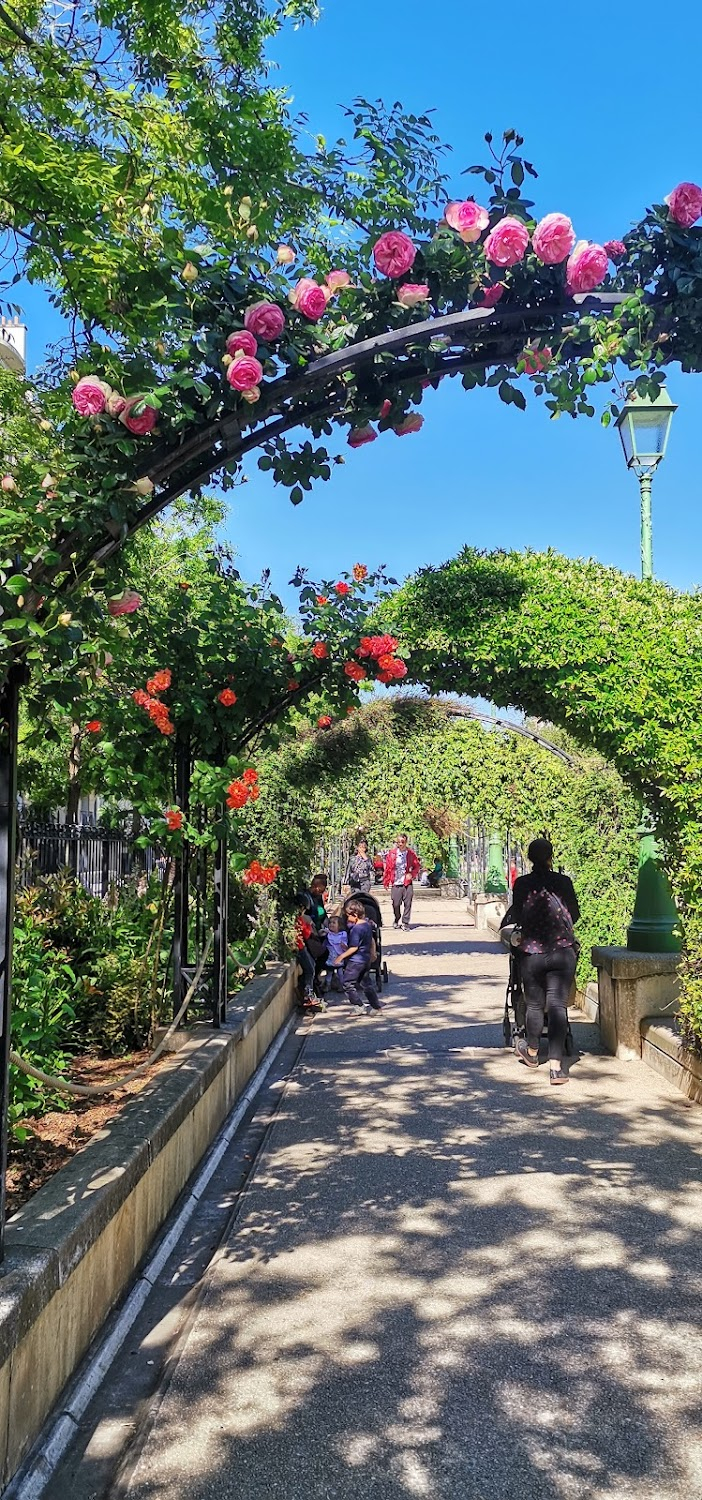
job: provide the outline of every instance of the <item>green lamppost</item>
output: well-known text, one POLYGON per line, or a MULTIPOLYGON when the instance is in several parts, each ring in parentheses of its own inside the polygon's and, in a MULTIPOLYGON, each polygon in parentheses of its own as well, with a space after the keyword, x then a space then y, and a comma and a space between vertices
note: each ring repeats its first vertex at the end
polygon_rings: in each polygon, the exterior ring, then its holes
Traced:
MULTIPOLYGON (((629 394, 617 422, 627 467, 635 473, 639 481, 641 502, 641 564, 642 580, 649 581, 653 578, 651 494, 653 474, 665 456, 672 418, 677 408, 664 387, 655 401, 640 397, 634 390, 629 394)), ((627 933, 627 948, 641 952, 678 952, 681 946, 678 917, 668 879, 658 857, 653 819, 645 808, 638 833, 640 839, 638 881, 633 917, 627 933)))
POLYGON ((641 558, 642 580, 653 579, 651 490, 654 472, 665 456, 672 417, 677 408, 664 387, 654 401, 636 395, 635 391, 628 396, 617 422, 627 467, 634 471, 639 481, 641 501, 641 558))
POLYGON ((493 829, 490 833, 488 848, 488 861, 485 884, 485 894, 503 895, 507 893, 507 888, 504 871, 502 838, 498 830, 493 829))

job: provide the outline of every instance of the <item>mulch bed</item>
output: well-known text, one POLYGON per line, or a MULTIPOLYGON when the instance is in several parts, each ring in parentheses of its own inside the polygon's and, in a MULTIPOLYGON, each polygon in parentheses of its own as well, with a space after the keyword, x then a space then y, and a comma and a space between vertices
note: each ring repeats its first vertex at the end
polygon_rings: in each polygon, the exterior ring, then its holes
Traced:
MULTIPOLYGON (((6 1181, 8 1218, 14 1213, 58 1170, 62 1167, 106 1124, 118 1115, 130 1097, 140 1092, 169 1058, 163 1056, 142 1075, 125 1086, 118 1094, 83 1100, 73 1100, 67 1110, 54 1110, 37 1119, 23 1122, 30 1133, 22 1144, 11 1139, 6 1181)), ((93 1085, 122 1077, 150 1056, 147 1050, 116 1058, 98 1058, 88 1055, 75 1057, 69 1078, 75 1083, 93 1085)))

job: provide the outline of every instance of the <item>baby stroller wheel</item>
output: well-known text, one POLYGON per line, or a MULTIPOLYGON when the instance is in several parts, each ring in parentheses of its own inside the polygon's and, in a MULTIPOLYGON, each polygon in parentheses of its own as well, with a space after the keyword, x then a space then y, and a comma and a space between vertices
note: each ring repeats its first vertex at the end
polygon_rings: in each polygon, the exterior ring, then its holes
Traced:
POLYGON ((506 1014, 503 1020, 503 1037, 505 1046, 510 1047, 513 1041, 511 1022, 506 1014))
POLYGON ((387 985, 389 982, 389 974, 388 969, 387 962, 384 961, 382 965, 382 977, 383 983, 387 985))

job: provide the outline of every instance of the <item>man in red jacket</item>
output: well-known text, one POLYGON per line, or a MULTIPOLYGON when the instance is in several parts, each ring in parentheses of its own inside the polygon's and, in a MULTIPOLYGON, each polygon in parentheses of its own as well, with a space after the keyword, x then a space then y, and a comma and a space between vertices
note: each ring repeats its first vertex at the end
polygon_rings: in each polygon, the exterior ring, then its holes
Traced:
POLYGON ((409 930, 413 896, 413 881, 420 873, 420 863, 414 851, 408 847, 407 835, 400 835, 396 840, 395 847, 390 849, 386 857, 384 873, 384 887, 390 889, 394 915, 394 925, 396 929, 402 924, 404 930, 409 930))

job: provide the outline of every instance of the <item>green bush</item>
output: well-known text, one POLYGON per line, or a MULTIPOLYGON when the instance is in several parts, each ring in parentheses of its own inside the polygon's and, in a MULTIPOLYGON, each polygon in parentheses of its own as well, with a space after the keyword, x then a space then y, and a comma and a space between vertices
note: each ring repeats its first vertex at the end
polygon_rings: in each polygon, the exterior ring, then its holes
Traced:
POLYGON ((298 883, 308 874, 315 845, 324 834, 353 834, 361 827, 375 846, 384 846, 401 830, 406 831, 426 861, 434 859, 437 836, 427 822, 427 810, 441 808, 448 820, 497 826, 524 850, 533 836, 545 830, 554 842, 557 863, 565 865, 576 881, 583 914, 578 930, 582 946, 579 980, 583 983, 593 976, 589 953, 594 944, 621 942, 633 907, 637 860, 637 804, 615 771, 596 754, 583 755, 556 730, 553 735, 574 758, 573 768, 531 741, 449 714, 447 703, 407 697, 371 703, 324 735, 310 733, 262 763, 261 796, 249 818, 251 848, 293 870, 298 883))
POLYGON ((628 786, 653 810, 686 930, 681 1007, 689 1036, 702 1045, 702 631, 702 594, 683 594, 659 582, 643 582, 593 561, 570 560, 555 553, 481 552, 469 548, 440 568, 423 570, 400 589, 384 610, 384 624, 399 634, 410 656, 410 680, 453 692, 486 695, 500 706, 514 705, 532 715, 563 727, 581 746, 594 747, 614 766, 628 786))
MULTIPOLYGON (((67 1040, 74 1025, 79 982, 65 950, 54 946, 41 917, 32 908, 31 899, 21 892, 17 902, 13 957, 13 999, 11 1032, 13 1048, 31 1064, 52 1075, 65 1073, 67 1040)), ((65 1107, 65 1096, 48 1094, 43 1085, 12 1067, 10 1077, 10 1122, 16 1134, 21 1135, 20 1120, 44 1112, 47 1107, 65 1107)))

